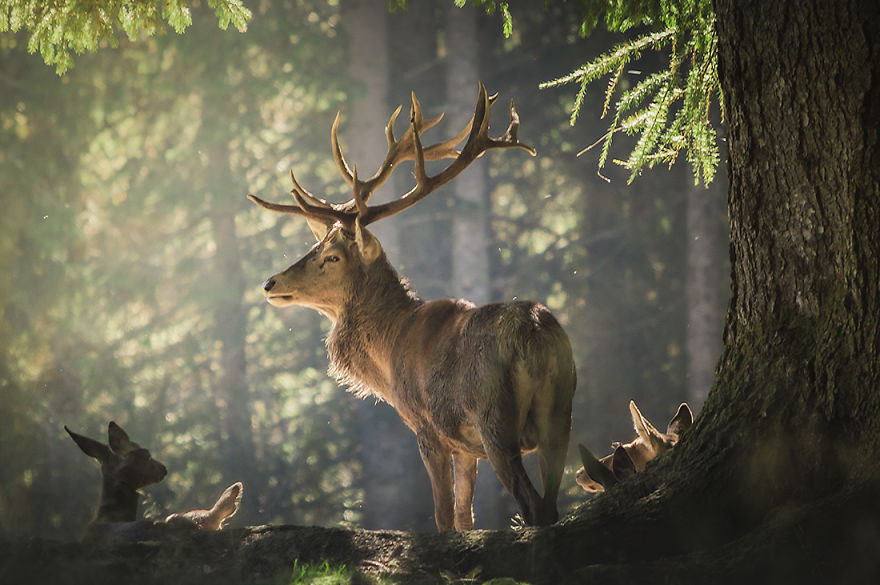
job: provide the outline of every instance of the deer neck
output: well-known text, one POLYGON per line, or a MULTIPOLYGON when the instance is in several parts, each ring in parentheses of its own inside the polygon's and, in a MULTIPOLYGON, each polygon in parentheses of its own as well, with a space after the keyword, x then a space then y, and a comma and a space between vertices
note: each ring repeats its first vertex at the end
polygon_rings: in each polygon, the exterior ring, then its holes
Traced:
POLYGON ((348 385, 350 391, 362 398, 373 396, 394 405, 391 396, 391 354, 394 344, 413 312, 424 303, 409 287, 407 282, 401 279, 383 256, 366 269, 344 304, 327 340, 332 372, 340 383, 348 385))
POLYGON ((125 485, 116 480, 111 480, 102 482, 102 493, 96 520, 107 522, 129 522, 136 520, 139 495, 136 490, 125 485))

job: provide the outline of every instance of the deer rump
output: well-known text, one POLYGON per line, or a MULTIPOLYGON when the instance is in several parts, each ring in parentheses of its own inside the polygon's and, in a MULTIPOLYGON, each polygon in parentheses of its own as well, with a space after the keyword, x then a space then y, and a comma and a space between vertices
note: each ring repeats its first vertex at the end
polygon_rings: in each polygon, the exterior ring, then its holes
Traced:
POLYGON ((487 442, 508 451, 530 452, 537 447, 540 434, 550 434, 554 416, 565 420, 565 414, 558 411, 560 406, 570 405, 573 388, 574 369, 566 335, 552 314, 540 304, 527 302, 496 303, 478 307, 463 301, 440 300, 427 303, 415 314, 410 326, 403 332, 394 348, 391 398, 401 418, 420 439, 438 441, 446 451, 465 453, 478 458, 487 459, 487 442))

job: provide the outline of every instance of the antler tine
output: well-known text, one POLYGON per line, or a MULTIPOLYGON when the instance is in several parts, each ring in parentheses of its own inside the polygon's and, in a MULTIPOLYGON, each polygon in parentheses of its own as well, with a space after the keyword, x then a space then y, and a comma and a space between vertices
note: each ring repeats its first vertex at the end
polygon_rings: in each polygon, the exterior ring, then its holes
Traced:
POLYGON ((338 112, 331 128, 331 143, 334 159, 341 174, 348 184, 353 187, 354 185, 354 178, 351 170, 344 158, 338 140, 338 129, 341 117, 341 112, 338 112))
POLYGON ((358 212, 358 216, 366 214, 368 209, 366 201, 369 195, 369 192, 366 196, 358 187, 363 187, 363 183, 359 182, 357 176, 357 166, 355 166, 353 171, 354 185, 353 199, 358 212))
POLYGON ((520 118, 515 108, 514 99, 510 100, 510 123, 504 135, 498 139, 493 139, 492 143, 500 148, 509 147, 518 147, 524 149, 532 156, 536 156, 536 150, 530 146, 519 142, 518 137, 518 133, 520 122, 520 118))
POLYGON ((290 177, 294 188, 290 191, 293 196, 296 191, 313 206, 329 208, 330 204, 327 202, 316 197, 300 186, 295 177, 292 169, 290 169, 290 177))
POLYGON ((416 130, 416 124, 415 117, 412 117, 411 122, 411 127, 413 131, 414 154, 415 154, 414 172, 417 182, 417 189, 428 182, 429 177, 428 176, 425 169, 425 155, 419 134, 416 130))
POLYGON ((277 212, 298 215, 307 217, 307 215, 300 206, 294 205, 278 204, 265 201, 252 194, 247 194, 247 198, 259 206, 266 209, 277 212))
POLYGON ((385 204, 368 208, 368 213, 361 213, 360 222, 365 225, 401 211, 413 205, 435 190, 453 179, 477 158, 489 149, 517 147, 522 148, 534 156, 536 152, 533 148, 518 141, 517 136, 520 119, 511 105, 511 122, 505 135, 498 139, 493 139, 488 136, 491 105, 497 94, 489 97, 484 85, 480 82, 477 102, 473 118, 464 131, 454 138, 429 148, 454 152, 453 146, 459 142, 467 132, 467 141, 452 163, 436 175, 430 176, 425 172, 424 161, 429 159, 426 150, 422 148, 419 133, 415 131, 415 113, 411 118, 414 145, 416 186, 401 198, 385 204))
MULTIPOLYGON (((411 112, 411 122, 413 117, 414 117, 416 123, 415 126, 420 134, 433 127, 441 121, 444 116, 444 113, 439 114, 437 117, 431 120, 425 121, 420 102, 416 96, 415 92, 411 92, 412 109, 411 112)), ((411 123, 411 129, 414 127, 411 123)))
POLYGON ((397 117, 401 111, 403 106, 400 104, 390 117, 385 129, 386 137, 388 144, 390 150, 394 145, 396 141, 394 134, 394 126, 397 117))
POLYGON ((346 223, 355 215, 342 209, 337 209, 330 206, 326 207, 313 205, 306 200, 299 191, 292 191, 293 195, 302 212, 301 214, 309 218, 322 220, 326 225, 331 225, 338 221, 346 223))

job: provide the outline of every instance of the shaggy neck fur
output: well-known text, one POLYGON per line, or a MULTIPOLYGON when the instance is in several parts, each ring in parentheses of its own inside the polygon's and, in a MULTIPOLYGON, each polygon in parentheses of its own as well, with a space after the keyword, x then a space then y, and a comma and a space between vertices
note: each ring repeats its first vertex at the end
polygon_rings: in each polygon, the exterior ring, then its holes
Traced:
POLYGON ((350 391, 363 398, 371 395, 393 404, 390 398, 390 355, 399 332, 413 312, 424 303, 410 288, 407 281, 400 278, 383 254, 369 265, 361 267, 361 274, 356 278, 327 341, 332 373, 340 383, 348 385, 350 391))

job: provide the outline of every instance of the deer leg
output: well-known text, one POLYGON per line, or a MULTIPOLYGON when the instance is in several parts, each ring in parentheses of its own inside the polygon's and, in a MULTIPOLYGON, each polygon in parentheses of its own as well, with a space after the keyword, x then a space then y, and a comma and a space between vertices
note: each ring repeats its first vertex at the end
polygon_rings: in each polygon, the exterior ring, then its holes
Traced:
POLYGON ((452 470, 450 458, 451 454, 448 450, 444 449, 438 440, 422 430, 417 435, 419 450, 431 483, 434 505, 435 522, 439 531, 453 530, 453 483, 452 470))
POLYGON ((541 514, 537 524, 546 525, 555 523, 558 519, 557 498, 563 474, 567 449, 567 442, 568 432, 564 432, 567 441, 561 445, 558 441, 559 437, 549 437, 546 443, 539 442, 538 456, 544 494, 542 500, 541 514))
POLYGON ((453 453, 452 457, 454 472, 454 524, 456 530, 473 530, 474 519, 473 514, 473 504, 475 484, 477 475, 477 458, 463 453, 453 453))
POLYGON ((569 440, 571 421, 571 404, 570 400, 557 400, 555 404, 551 401, 549 409, 541 408, 540 404, 536 405, 535 413, 538 423, 538 444, 537 449, 543 489, 541 516, 538 521, 540 525, 547 525, 555 523, 558 519, 557 498, 564 470, 569 440))
POLYGON ((516 501, 525 522, 529 525, 535 525, 540 519, 541 499, 528 477, 522 463, 522 458, 517 438, 505 436, 505 431, 509 424, 495 424, 489 423, 480 432, 487 456, 500 482, 516 501))

